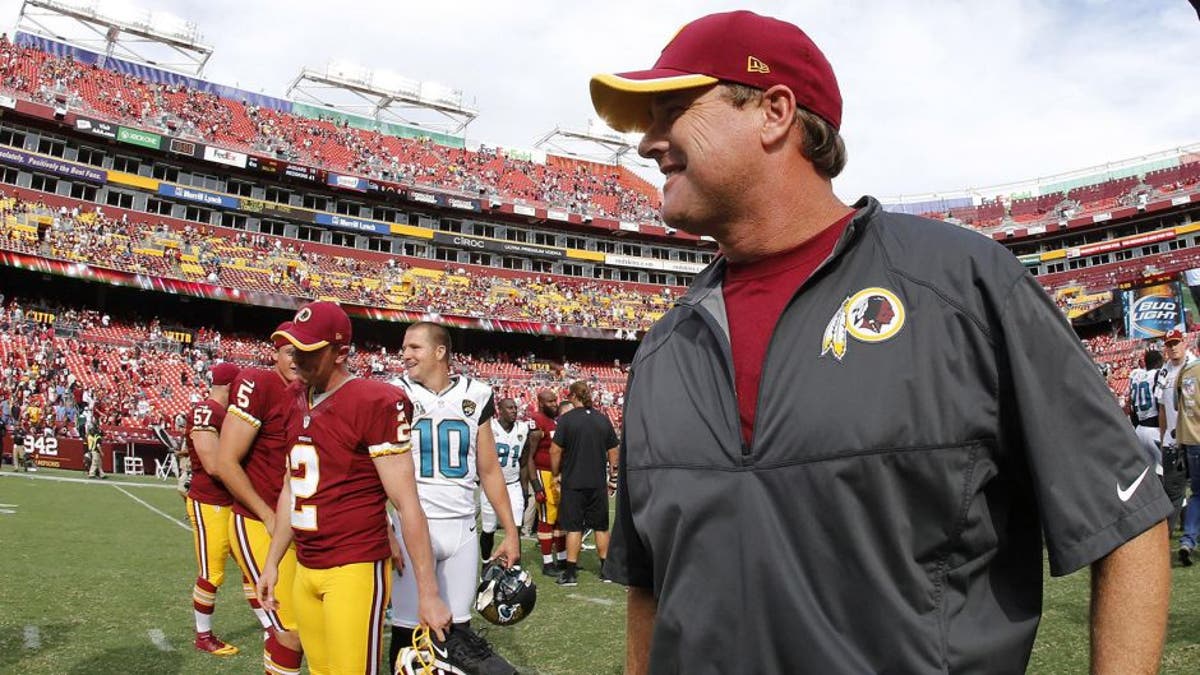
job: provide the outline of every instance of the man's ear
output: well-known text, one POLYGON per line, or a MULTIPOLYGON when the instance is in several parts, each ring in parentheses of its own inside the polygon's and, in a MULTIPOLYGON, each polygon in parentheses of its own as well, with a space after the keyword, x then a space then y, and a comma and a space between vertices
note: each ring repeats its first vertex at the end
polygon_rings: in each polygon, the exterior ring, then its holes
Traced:
POLYGON ((763 117, 763 123, 761 135, 764 145, 774 146, 786 139, 792 128, 797 108, 794 95, 790 88, 785 85, 775 85, 763 92, 760 105, 763 117))

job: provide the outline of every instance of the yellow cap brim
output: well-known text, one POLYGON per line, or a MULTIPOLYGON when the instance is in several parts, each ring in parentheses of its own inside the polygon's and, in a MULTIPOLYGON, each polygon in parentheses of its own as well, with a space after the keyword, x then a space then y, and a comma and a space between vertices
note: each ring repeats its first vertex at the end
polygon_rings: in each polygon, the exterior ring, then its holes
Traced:
POLYGON ((654 96, 661 93, 685 90, 716 84, 719 80, 706 75, 692 74, 673 74, 664 76, 634 77, 629 75, 656 75, 655 71, 645 71, 641 73, 611 74, 596 74, 590 80, 590 91, 593 105, 597 113, 610 127, 619 132, 641 132, 649 128, 651 122, 650 105, 654 96))
POLYGON ((298 350, 308 352, 319 350, 330 344, 328 340, 323 340, 312 343, 305 343, 296 337, 285 331, 276 331, 271 336, 272 340, 278 338, 282 338, 294 346, 298 350))

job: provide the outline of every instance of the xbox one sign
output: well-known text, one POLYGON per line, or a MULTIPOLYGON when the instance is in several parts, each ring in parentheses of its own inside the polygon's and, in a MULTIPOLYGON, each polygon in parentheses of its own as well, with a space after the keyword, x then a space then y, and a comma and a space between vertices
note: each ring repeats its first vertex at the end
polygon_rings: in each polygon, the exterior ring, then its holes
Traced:
POLYGON ((155 150, 160 149, 162 137, 153 133, 121 126, 118 128, 117 139, 119 141, 155 150))

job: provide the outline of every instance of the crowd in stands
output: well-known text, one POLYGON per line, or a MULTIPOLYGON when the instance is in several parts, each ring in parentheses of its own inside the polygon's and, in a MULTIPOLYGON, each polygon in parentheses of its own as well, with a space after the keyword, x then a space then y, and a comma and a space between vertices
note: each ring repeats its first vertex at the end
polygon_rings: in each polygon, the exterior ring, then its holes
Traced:
POLYGON ((443 146, 429 140, 407 139, 350 127, 347 122, 303 117, 175 85, 161 84, 43 52, 30 46, 17 46, 5 36, 0 37, 0 88, 48 104, 64 104, 113 121, 206 141, 225 147, 362 176, 525 203, 561 208, 580 214, 640 222, 658 222, 659 190, 624 167, 557 157, 540 163, 508 156, 493 150, 471 151, 443 146))
POLYGON ((679 290, 667 287, 652 293, 627 284, 548 275, 498 276, 484 267, 471 272, 454 265, 438 269, 415 266, 394 257, 357 258, 349 248, 345 257, 318 252, 298 241, 269 235, 227 230, 161 219, 155 222, 105 216, 102 208, 83 204, 69 209, 5 196, 0 190, 0 248, 39 256, 105 266, 130 272, 312 299, 323 298, 364 305, 445 315, 530 321, 554 325, 643 330, 671 306, 679 290))
MULTIPOLYGON (((70 307, 51 302, 7 298, 0 294, 0 422, 6 433, 41 434, 78 438, 92 420, 104 430, 130 430, 164 426, 176 437, 184 431, 187 410, 206 395, 208 370, 217 361, 232 361, 243 366, 270 366, 273 350, 265 336, 240 335, 226 336, 209 327, 189 328, 191 343, 171 337, 156 317, 148 320, 118 319, 96 310, 70 307)), ((580 378, 592 384, 598 406, 619 425, 626 371, 618 363, 594 364, 560 363, 529 354, 517 356, 493 352, 457 355, 454 370, 491 383, 498 397, 512 397, 526 417, 536 405, 536 391, 547 387, 565 401, 568 384, 580 378)), ((406 372, 397 350, 380 345, 365 345, 352 352, 349 368, 355 375, 390 380, 406 372)))
POLYGON ((1166 198, 1188 192, 1194 192, 1200 185, 1200 161, 1193 159, 1177 166, 1148 172, 1143 177, 1131 176, 1110 179, 1074 188, 1066 192, 1060 191, 1037 196, 1014 198, 1006 205, 1000 198, 986 199, 977 205, 952 208, 944 212, 927 212, 925 216, 968 225, 989 232, 997 228, 1021 226, 1026 227, 1041 222, 1104 212, 1115 208, 1143 206, 1152 198, 1166 198))
MULTIPOLYGON (((202 140, 222 146, 367 177, 565 209, 581 214, 660 224, 658 189, 626 168, 549 155, 542 164, 486 148, 474 151, 443 146, 431 140, 400 138, 351 126, 343 119, 305 117, 181 86, 158 83, 43 52, 31 46, 19 46, 0 35, 0 88, 48 104, 65 104, 113 121, 202 140)), ((980 204, 924 214, 988 231, 1098 212, 1120 206, 1136 206, 1155 194, 1166 195, 1195 188, 1200 182, 1200 163, 1194 160, 1143 175, 1114 178, 1054 193, 1030 197, 986 199, 980 204)))

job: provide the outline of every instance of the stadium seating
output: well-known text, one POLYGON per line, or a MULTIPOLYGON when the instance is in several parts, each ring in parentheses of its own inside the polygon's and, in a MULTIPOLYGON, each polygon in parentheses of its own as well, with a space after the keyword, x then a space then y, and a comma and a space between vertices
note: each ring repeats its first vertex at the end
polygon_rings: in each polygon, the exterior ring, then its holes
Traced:
POLYGON ((109 120, 197 138, 237 150, 262 153, 339 171, 383 179, 411 181, 420 185, 472 194, 486 194, 532 204, 564 208, 580 213, 634 221, 657 222, 658 189, 626 168, 551 156, 545 164, 498 155, 493 151, 472 151, 443 147, 428 141, 396 138, 330 121, 305 118, 177 86, 159 84, 51 55, 28 46, 18 46, 5 39, 0 42, 0 88, 47 103, 60 101, 109 120))
POLYGON ((0 191, 0 249, 103 266, 126 271, 241 289, 309 298, 325 298, 383 308, 473 317, 533 321, 552 325, 644 330, 671 306, 679 289, 597 281, 562 276, 518 274, 501 277, 493 268, 455 265, 439 269, 416 266, 423 261, 388 257, 350 249, 323 247, 343 255, 318 252, 315 246, 268 235, 205 227, 161 217, 152 224, 145 213, 120 220, 96 213, 89 204, 58 197, 59 208, 14 197, 4 198, 0 191))
MULTIPOLYGON (((166 338, 158 322, 142 323, 107 319, 94 310, 49 306, 11 298, 0 310, 0 369, 12 368, 12 375, 0 380, 0 406, 6 405, 13 419, 30 432, 49 425, 61 436, 77 436, 74 390, 87 391, 105 429, 136 429, 165 424, 176 435, 183 431, 176 418, 208 391, 202 376, 214 360, 230 360, 245 366, 259 366, 271 363, 271 349, 266 340, 249 336, 222 336, 208 327, 192 327, 195 340, 189 347, 166 338), (62 404, 71 407, 70 416, 57 417, 55 408, 62 404), (55 316, 53 323, 35 321, 34 316, 55 316)), ((456 370, 492 383, 499 397, 513 397, 525 417, 536 404, 536 392, 544 387, 565 399, 567 385, 578 378, 592 383, 598 407, 619 425, 625 375, 616 364, 571 364, 495 353, 456 355, 456 370)), ((357 348, 348 368, 358 376, 389 379, 402 375, 405 369, 397 354, 377 345, 357 348)))

